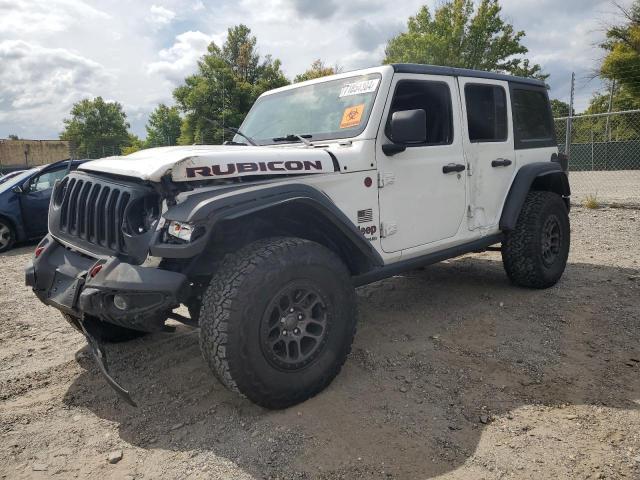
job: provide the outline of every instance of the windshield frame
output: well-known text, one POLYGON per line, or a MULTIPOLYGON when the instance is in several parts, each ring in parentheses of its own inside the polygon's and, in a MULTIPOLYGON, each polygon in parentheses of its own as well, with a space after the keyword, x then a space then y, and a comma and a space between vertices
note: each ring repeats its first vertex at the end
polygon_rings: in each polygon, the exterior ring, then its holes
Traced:
MULTIPOLYGON (((344 82, 344 84, 353 83, 357 79, 378 80, 375 90, 371 92, 372 96, 370 105, 363 114, 361 121, 357 129, 346 128, 343 133, 339 131, 329 132, 317 132, 305 131, 283 132, 277 137, 288 135, 313 135, 308 140, 313 143, 318 142, 349 139, 361 135, 366 129, 368 125, 375 107, 378 96, 384 81, 382 73, 378 71, 372 71, 370 72, 353 72, 353 75, 343 76, 339 78, 331 77, 322 78, 322 81, 315 81, 311 83, 303 84, 271 93, 264 94, 257 99, 243 121, 239 129, 242 132, 251 136, 259 146, 283 145, 290 144, 303 143, 298 139, 294 139, 283 141, 275 141, 271 138, 257 138, 246 131, 246 123, 255 108, 266 101, 271 101, 280 96, 285 96, 290 94, 292 90, 300 89, 331 82, 344 82)), ((233 142, 246 142, 241 136, 237 135, 233 138, 233 142)))

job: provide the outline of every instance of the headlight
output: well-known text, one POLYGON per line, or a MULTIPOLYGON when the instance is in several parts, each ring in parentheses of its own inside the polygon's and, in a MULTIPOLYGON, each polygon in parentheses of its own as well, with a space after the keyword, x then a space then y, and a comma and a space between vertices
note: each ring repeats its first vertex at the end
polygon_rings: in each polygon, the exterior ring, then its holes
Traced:
POLYGON ((176 221, 171 221, 168 226, 167 233, 172 236, 187 242, 191 242, 195 228, 191 224, 178 222, 176 221))

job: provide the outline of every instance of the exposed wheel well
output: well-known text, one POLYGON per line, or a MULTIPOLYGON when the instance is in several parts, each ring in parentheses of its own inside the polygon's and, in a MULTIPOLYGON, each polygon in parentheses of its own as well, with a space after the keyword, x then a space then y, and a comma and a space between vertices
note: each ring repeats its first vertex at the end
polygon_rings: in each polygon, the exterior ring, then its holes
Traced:
POLYGON ((346 234, 320 211, 305 204, 293 202, 288 204, 275 206, 233 219, 221 221, 214 229, 207 249, 191 264, 189 275, 208 275, 215 271, 215 266, 225 254, 235 251, 250 243, 263 238, 282 236, 302 238, 319 243, 337 254, 345 264, 352 275, 358 275, 370 270, 373 266, 371 259, 348 238, 346 234))
POLYGON ((566 174, 562 173, 557 173, 555 174, 551 174, 540 176, 535 178, 531 186, 531 191, 547 191, 555 193, 561 196, 563 199, 568 210, 570 207, 570 199, 568 198, 570 194, 570 188, 566 174))

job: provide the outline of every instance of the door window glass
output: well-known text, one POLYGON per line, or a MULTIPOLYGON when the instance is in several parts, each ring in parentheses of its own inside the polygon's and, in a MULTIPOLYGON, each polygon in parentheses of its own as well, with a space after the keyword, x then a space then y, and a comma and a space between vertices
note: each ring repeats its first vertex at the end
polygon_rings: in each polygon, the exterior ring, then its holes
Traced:
POLYGON ((426 122, 427 140, 424 144, 420 144, 416 146, 433 145, 447 145, 452 143, 453 137, 452 104, 449 86, 445 82, 402 80, 397 85, 387 122, 385 134, 392 140, 390 128, 393 112, 420 109, 426 110, 426 122))
POLYGON ((508 135, 507 122, 507 116, 506 95, 505 90, 501 87, 493 85, 468 84, 465 88, 465 95, 468 121, 469 139, 472 142, 499 142, 507 140, 508 135))
POLYGON ((48 172, 41 175, 32 180, 30 190, 31 192, 35 192, 47 190, 53 188, 56 181, 63 178, 67 174, 66 169, 57 170, 48 172))
POLYGON ((552 141, 554 137, 552 119, 546 94, 540 90, 522 89, 514 89, 512 94, 514 121, 514 129, 516 134, 516 138, 521 142, 537 142, 552 141))

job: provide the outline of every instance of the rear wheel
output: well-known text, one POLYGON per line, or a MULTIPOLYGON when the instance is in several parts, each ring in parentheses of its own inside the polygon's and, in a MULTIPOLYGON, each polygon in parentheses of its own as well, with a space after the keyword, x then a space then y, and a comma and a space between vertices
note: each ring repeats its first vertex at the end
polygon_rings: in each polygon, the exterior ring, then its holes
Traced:
POLYGON ((10 250, 13 246, 15 242, 16 238, 15 231, 12 225, 6 220, 0 217, 0 253, 10 250))
POLYGON ((284 408, 306 400, 324 389, 339 372, 350 350, 355 332, 356 318, 355 292, 347 268, 334 253, 317 243, 295 238, 273 238, 256 242, 226 257, 204 293, 199 317, 201 329, 200 336, 203 355, 216 375, 224 385, 266 408, 284 408))
POLYGON ((553 192, 541 191, 533 191, 528 194, 519 216, 515 229, 506 234, 506 240, 503 244, 502 253, 504 267, 508 276, 512 282, 518 285, 531 288, 547 288, 554 285, 561 277, 565 269, 570 247, 570 226, 567 208, 562 198, 553 192))

